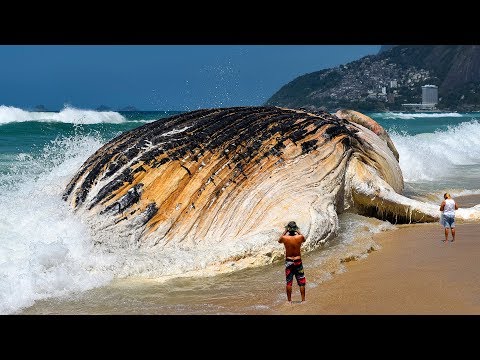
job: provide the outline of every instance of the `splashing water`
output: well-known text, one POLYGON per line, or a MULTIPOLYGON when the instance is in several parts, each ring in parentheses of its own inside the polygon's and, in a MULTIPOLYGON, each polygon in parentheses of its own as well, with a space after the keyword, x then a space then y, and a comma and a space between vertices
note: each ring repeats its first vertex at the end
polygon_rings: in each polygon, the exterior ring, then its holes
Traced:
POLYGON ((71 107, 66 107, 59 112, 32 112, 9 106, 1 105, 0 108, 0 125, 9 123, 34 121, 39 122, 55 122, 79 124, 86 124, 109 123, 117 124, 125 122, 126 120, 122 115, 116 112, 112 111, 98 112, 100 111, 78 109, 71 107))
POLYGON ((93 247, 88 228, 76 218, 67 205, 60 197, 71 176, 91 153, 92 149, 100 147, 103 143, 98 137, 88 136, 75 136, 56 140, 44 148, 39 156, 20 154, 15 165, 0 184, 0 313, 11 313, 22 307, 29 306, 36 300, 54 296, 59 296, 75 291, 82 291, 103 284, 112 279, 113 275, 109 269, 114 261, 114 256, 97 252, 93 247))

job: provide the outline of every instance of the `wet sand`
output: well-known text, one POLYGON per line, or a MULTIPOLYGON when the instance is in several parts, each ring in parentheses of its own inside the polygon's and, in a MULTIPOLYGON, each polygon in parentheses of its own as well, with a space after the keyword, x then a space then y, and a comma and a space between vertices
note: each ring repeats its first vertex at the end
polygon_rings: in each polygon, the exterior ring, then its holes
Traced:
MULTIPOLYGON (((437 223, 428 224, 403 225, 397 230, 378 234, 373 238, 382 248, 378 251, 373 252, 365 259, 346 263, 347 271, 313 289, 308 289, 305 303, 284 304, 278 309, 281 314, 455 314, 480 314, 480 266, 478 266, 480 257, 480 224, 457 224, 456 242, 441 242, 444 237, 443 228, 437 223)), ((298 292, 298 287, 293 290, 298 292)))

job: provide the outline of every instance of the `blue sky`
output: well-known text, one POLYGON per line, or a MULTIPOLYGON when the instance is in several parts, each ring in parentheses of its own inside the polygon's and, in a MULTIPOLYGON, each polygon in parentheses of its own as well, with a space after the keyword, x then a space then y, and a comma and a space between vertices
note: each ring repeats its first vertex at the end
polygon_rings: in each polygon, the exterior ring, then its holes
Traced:
POLYGON ((52 110, 61 109, 66 104, 79 108, 94 108, 103 105, 116 109, 131 105, 144 110, 191 110, 210 107, 261 105, 282 86, 300 75, 345 63, 379 51, 380 45, 82 45, 0 45, 0 104, 28 109, 41 104, 52 110))

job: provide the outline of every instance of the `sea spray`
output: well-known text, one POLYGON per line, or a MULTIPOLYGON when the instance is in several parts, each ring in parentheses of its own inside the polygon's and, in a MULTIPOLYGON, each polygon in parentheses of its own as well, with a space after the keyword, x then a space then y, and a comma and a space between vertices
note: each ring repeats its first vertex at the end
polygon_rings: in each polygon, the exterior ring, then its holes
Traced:
MULTIPOLYGON (((399 160, 403 175, 406 182, 450 180, 454 180, 458 178, 458 168, 463 166, 466 171, 470 165, 475 169, 480 165, 480 122, 476 120, 471 121, 449 126, 447 130, 413 135, 402 133, 391 132, 390 135, 398 151, 400 156, 399 160)), ((474 180, 479 178, 475 176, 474 180)), ((462 174, 464 176, 469 174, 462 174)))
POLYGON ((118 124, 126 121, 125 117, 117 112, 111 111, 99 111, 80 109, 67 106, 59 112, 36 112, 24 110, 10 106, 0 105, 0 125, 9 123, 34 121, 39 122, 55 122, 79 124, 86 124, 109 123, 118 124))
POLYGON ((465 115, 458 113, 454 112, 450 113, 413 113, 391 112, 387 112, 383 113, 374 113, 370 115, 376 119, 380 118, 385 119, 396 119, 394 120, 403 119, 411 120, 416 119, 426 119, 433 118, 431 119, 446 118, 450 118, 454 117, 459 118, 463 117, 465 115))
POLYGON ((114 262, 114 256, 96 251, 91 240, 88 228, 74 215, 69 207, 61 198, 61 193, 72 175, 91 153, 102 145, 102 140, 97 137, 84 135, 58 139, 47 145, 39 155, 19 154, 17 161, 0 183, 0 314, 11 313, 23 307, 31 305, 37 300, 55 296, 60 296, 76 291, 81 291, 104 284, 113 278, 113 273, 109 270, 114 262))

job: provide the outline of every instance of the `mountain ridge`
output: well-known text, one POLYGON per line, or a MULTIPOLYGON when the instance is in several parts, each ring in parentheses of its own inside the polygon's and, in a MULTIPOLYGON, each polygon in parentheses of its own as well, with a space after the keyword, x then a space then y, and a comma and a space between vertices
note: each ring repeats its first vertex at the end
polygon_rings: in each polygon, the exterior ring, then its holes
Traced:
POLYGON ((437 107, 441 110, 476 111, 480 109, 480 45, 388 45, 382 47, 377 55, 369 55, 354 61, 334 68, 324 69, 299 76, 279 89, 265 104, 278 106, 334 111, 343 108, 352 108, 365 111, 403 110, 402 104, 421 102, 421 86, 429 84, 438 86, 439 100, 437 107))

